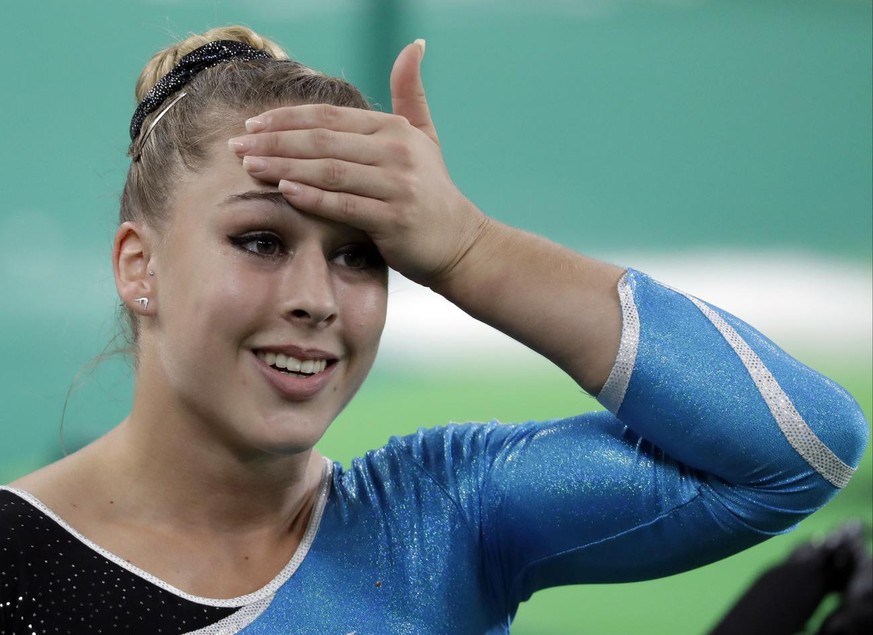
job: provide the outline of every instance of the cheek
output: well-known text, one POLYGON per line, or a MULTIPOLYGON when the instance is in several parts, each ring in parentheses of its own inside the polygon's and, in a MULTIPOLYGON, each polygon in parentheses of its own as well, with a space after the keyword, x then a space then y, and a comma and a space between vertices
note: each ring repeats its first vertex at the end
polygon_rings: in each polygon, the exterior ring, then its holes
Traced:
POLYGON ((253 317, 261 311, 264 303, 269 301, 270 296, 261 280, 256 276, 243 274, 238 267, 234 267, 221 258, 201 258, 195 262, 179 263, 178 275, 162 297, 165 302, 165 323, 171 338, 184 340, 176 343, 186 347, 202 346, 204 341, 229 336, 243 336, 242 331, 252 326, 253 317))
POLYGON ((256 276, 242 276, 227 272, 220 274, 216 272, 202 278, 199 285, 192 288, 191 295, 187 303, 187 311, 197 327, 208 334, 243 337, 257 326, 257 318, 264 315, 265 308, 271 304, 271 296, 266 285, 256 276))
POLYGON ((348 318, 345 322, 361 348, 371 348, 375 351, 385 325, 387 300, 387 290, 384 285, 375 284, 361 288, 357 288, 347 295, 345 311, 348 318))
POLYGON ((369 293, 362 303, 363 309, 363 318, 362 322, 366 322, 366 327, 376 338, 380 337, 385 325, 387 306, 387 290, 384 286, 380 286, 369 293))

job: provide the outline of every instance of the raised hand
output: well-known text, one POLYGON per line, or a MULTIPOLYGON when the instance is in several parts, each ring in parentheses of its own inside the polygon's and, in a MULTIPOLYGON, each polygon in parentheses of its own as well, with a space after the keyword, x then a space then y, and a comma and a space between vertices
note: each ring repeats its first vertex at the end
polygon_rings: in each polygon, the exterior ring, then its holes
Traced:
POLYGON ((389 265, 415 281, 429 285, 445 282, 490 222, 456 187, 447 171, 425 97, 420 67, 424 51, 423 40, 406 46, 398 56, 391 74, 392 103, 396 114, 391 114, 319 104, 279 108, 259 115, 245 124, 251 134, 229 140, 229 148, 242 157, 245 169, 257 179, 275 183, 296 209, 356 227, 368 233, 389 265))
POLYGON ((621 312, 615 287, 622 269, 580 255, 544 239, 489 219, 456 188, 446 168, 422 85, 420 67, 424 47, 415 42, 402 50, 391 73, 393 114, 321 105, 307 105, 274 109, 246 122, 249 135, 229 140, 229 147, 243 158, 244 167, 257 179, 276 183, 291 204, 298 210, 359 228, 370 236, 389 265, 415 281, 428 285, 478 319, 506 333, 551 359, 587 390, 596 393, 605 382, 615 360, 621 330, 621 312))

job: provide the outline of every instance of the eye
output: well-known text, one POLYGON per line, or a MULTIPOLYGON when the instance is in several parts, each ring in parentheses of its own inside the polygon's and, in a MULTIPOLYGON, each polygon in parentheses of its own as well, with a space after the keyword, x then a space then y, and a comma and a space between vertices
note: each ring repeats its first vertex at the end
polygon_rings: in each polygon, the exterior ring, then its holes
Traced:
POLYGON ((336 252, 332 260, 337 264, 352 269, 357 269, 362 270, 381 266, 385 263, 376 247, 372 245, 349 245, 336 252))
POLYGON ((270 232, 259 232, 255 233, 250 233, 239 236, 230 236, 231 242, 239 248, 258 256, 267 258, 279 256, 285 254, 285 249, 282 240, 277 235, 270 232))

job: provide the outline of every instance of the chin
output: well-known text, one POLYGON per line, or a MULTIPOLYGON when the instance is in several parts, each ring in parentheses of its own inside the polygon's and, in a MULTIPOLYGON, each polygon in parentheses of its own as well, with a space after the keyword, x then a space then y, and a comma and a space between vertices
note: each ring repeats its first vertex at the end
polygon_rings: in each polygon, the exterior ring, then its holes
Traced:
POLYGON ((325 433, 333 418, 329 420, 294 417, 279 417, 278 420, 262 422, 256 434, 246 435, 248 443, 252 448, 271 455, 285 456, 303 453, 312 450, 325 433))

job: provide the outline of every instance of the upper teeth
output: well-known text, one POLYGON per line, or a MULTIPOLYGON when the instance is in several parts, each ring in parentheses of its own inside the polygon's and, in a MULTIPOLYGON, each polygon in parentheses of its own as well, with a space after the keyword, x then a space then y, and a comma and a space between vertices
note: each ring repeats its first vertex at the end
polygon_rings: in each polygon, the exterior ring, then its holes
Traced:
POLYGON ((269 365, 295 372, 306 374, 313 374, 321 372, 326 368, 327 361, 323 359, 319 360, 301 360, 287 355, 259 351, 257 354, 259 358, 269 365))

